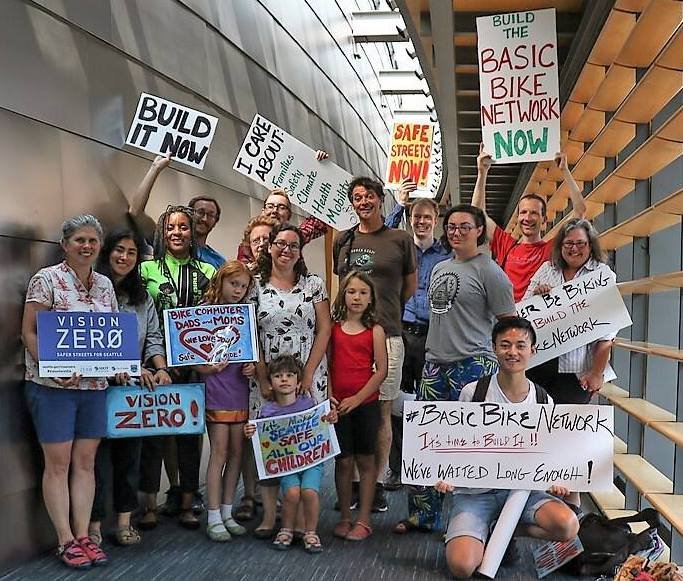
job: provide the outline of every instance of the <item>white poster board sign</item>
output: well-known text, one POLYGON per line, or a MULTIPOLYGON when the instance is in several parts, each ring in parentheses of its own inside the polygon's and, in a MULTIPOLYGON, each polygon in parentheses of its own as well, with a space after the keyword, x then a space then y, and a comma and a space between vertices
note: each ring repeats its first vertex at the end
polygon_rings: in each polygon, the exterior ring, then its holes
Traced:
POLYGON ((349 229, 359 221, 347 197, 347 189, 354 176, 329 161, 318 162, 315 157, 316 152, 265 118, 257 114, 254 118, 233 166, 234 170, 246 176, 269 189, 281 188, 286 191, 292 203, 334 228, 341 230, 349 229))
POLYGON ((537 334, 536 351, 530 361, 530 368, 597 340, 604 336, 631 325, 632 321, 614 280, 601 270, 596 270, 588 274, 574 279, 554 288, 547 294, 533 296, 516 304, 517 313, 531 322, 537 334))
POLYGON ((560 112, 555 8, 524 12, 501 14, 477 18, 477 24, 482 138, 486 151, 491 154, 494 163, 512 163, 551 160, 560 149, 560 112))
POLYGON ((439 479, 458 487, 489 489, 547 490, 552 484, 567 486, 572 491, 608 490, 612 485, 613 443, 613 406, 581 405, 541 405, 501 404, 493 402, 434 402, 416 401, 405 403, 403 422, 403 452, 401 481, 405 484, 433 486, 439 479))
POLYGON ((203 169, 218 122, 218 118, 150 94, 141 93, 135 115, 126 140, 126 144, 160 155, 165 155, 170 152, 175 160, 199 169, 203 169))

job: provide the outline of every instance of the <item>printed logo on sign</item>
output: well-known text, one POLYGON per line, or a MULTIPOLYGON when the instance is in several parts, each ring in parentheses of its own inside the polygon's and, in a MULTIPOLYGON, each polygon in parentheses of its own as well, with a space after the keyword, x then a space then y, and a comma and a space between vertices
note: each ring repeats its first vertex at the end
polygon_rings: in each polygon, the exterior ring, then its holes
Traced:
POLYGON ((429 289, 429 298, 431 311, 437 314, 445 314, 451 309, 458 295, 460 284, 459 274, 447 272, 439 275, 431 281, 429 289))

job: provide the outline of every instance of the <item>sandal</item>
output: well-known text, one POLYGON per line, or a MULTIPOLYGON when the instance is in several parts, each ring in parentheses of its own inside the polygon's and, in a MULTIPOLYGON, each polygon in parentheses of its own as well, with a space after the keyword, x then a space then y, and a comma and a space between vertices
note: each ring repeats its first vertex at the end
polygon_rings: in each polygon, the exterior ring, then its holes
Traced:
POLYGON ((274 528, 256 528, 253 532, 254 537, 260 540, 268 540, 272 538, 274 533, 274 528))
POLYGON ((88 532, 88 536, 95 544, 99 546, 102 544, 103 540, 101 530, 99 531, 93 530, 89 530, 88 532))
POLYGON ((359 542, 364 540, 368 538, 373 532, 372 528, 367 524, 361 521, 357 521, 353 527, 346 537, 346 540, 350 541, 359 542))
POLYGON ((254 497, 247 495, 248 496, 243 496, 240 504, 237 508, 234 514, 234 518, 239 521, 244 521, 244 522, 252 520, 255 516, 255 502, 254 497))
POLYGON ((87 536, 76 540, 82 549, 86 556, 90 559, 92 566, 102 566, 108 564, 108 558, 105 552, 87 536))
POLYGON ((288 550, 291 546, 293 539, 293 533, 292 529, 286 528, 281 528, 273 542, 273 547, 278 550, 288 550))
POLYGON ((339 538, 346 539, 347 535, 352 531, 353 526, 350 520, 342 520, 334 527, 333 534, 334 536, 339 538))
POLYGON ((319 535, 313 530, 309 530, 304 533, 303 538, 304 548, 307 552, 314 553, 319 553, 323 550, 319 535))
POLYGON ((92 563, 82 547, 74 539, 63 545, 58 547, 57 552, 58 558, 68 567, 76 569, 87 569, 91 567, 92 563))
POLYGON ((415 525, 411 520, 407 519, 399 521, 393 528, 392 533, 401 535, 406 534, 412 531, 425 532, 430 532, 433 530, 429 527, 423 527, 415 525))
POLYGON ((138 528, 141 530, 153 530, 158 525, 156 511, 155 509, 146 508, 143 515, 138 521, 138 528))
POLYGON ((220 542, 226 542, 231 540, 231 536, 230 532, 226 529, 222 522, 219 522, 208 525, 206 530, 207 534, 211 541, 220 542))
POLYGON ((199 521, 196 517, 191 509, 183 509, 180 514, 178 518, 179 523, 182 527, 190 530, 194 530, 198 529, 200 525, 199 521))
POLYGON ((116 543, 121 546, 128 546, 138 544, 141 542, 142 538, 139 532, 133 526, 127 526, 121 527, 116 530, 115 535, 116 543))

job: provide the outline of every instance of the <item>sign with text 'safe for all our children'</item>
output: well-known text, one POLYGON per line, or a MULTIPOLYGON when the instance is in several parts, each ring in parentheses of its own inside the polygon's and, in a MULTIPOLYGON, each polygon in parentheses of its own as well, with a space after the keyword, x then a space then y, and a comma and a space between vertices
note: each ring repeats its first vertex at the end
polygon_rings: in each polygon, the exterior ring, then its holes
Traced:
POLYGON ((234 170, 248 177, 269 189, 281 188, 285 190, 292 203, 329 225, 339 230, 349 229, 359 221, 347 197, 347 188, 354 177, 330 161, 318 162, 315 157, 316 152, 262 116, 256 114, 253 120, 233 166, 234 170))
POLYGON ((137 332, 137 316, 132 313, 42 311, 37 314, 37 323, 39 366, 39 377, 61 377, 70 376, 74 373, 87 377, 102 377, 111 376, 117 373, 127 373, 131 376, 139 376, 141 369, 137 332))
POLYGON ((157 386, 152 392, 137 386, 111 386, 106 393, 107 438, 116 438, 184 434, 200 434, 204 432, 205 422, 205 409, 204 384, 163 385, 157 386))
POLYGON ((163 311, 165 329, 166 349, 169 366, 180 366, 228 362, 249 362, 258 360, 257 332, 254 308, 253 304, 226 304, 224 305, 204 305, 196 307, 169 309, 163 311))
POLYGON ((578 348, 631 325, 632 321, 614 280, 599 269, 583 276, 578 277, 552 289, 546 294, 533 296, 516 304, 517 313, 531 322, 537 334, 536 349, 529 363, 530 368, 578 348))
POLYGON ((434 124, 429 123, 417 123, 395 122, 393 126, 390 147, 390 152, 385 183, 389 185, 399 185, 404 178, 409 178, 417 184, 418 189, 426 188, 433 143, 434 124))
POLYGON ((556 152, 560 151, 560 113, 556 27, 554 8, 534 11, 502 14, 477 18, 477 24, 482 138, 486 152, 491 154, 494 163, 511 163, 539 161, 553 159, 556 152))
POLYGON ((566 486, 573 491, 607 490, 612 486, 613 436, 613 408, 609 406, 583 405, 542 405, 506 404, 491 402, 421 402, 406 402, 403 419, 403 452, 401 481, 406 484, 433 485, 440 479, 458 487, 533 490, 546 490, 553 484, 566 486))
POLYGON ((255 457, 259 478, 264 479, 278 477, 298 472, 327 460, 339 454, 340 450, 335 430, 332 424, 321 419, 330 409, 330 401, 326 400, 320 404, 303 412, 250 421, 256 425, 256 431, 251 439, 255 457))
POLYGON ((173 159, 199 169, 203 169, 218 122, 218 118, 150 94, 141 93, 135 115, 126 139, 126 144, 160 155, 171 153, 173 159))

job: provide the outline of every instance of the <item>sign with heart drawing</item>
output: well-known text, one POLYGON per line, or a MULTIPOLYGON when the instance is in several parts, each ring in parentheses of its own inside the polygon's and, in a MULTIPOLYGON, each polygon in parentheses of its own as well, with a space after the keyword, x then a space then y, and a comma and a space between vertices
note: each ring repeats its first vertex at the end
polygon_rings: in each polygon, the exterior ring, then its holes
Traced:
POLYGON ((228 305, 203 305, 198 307, 169 309, 164 311, 167 356, 169 366, 181 366, 228 362, 249 362, 258 360, 257 337, 254 308, 251 304, 232 304, 228 305))

